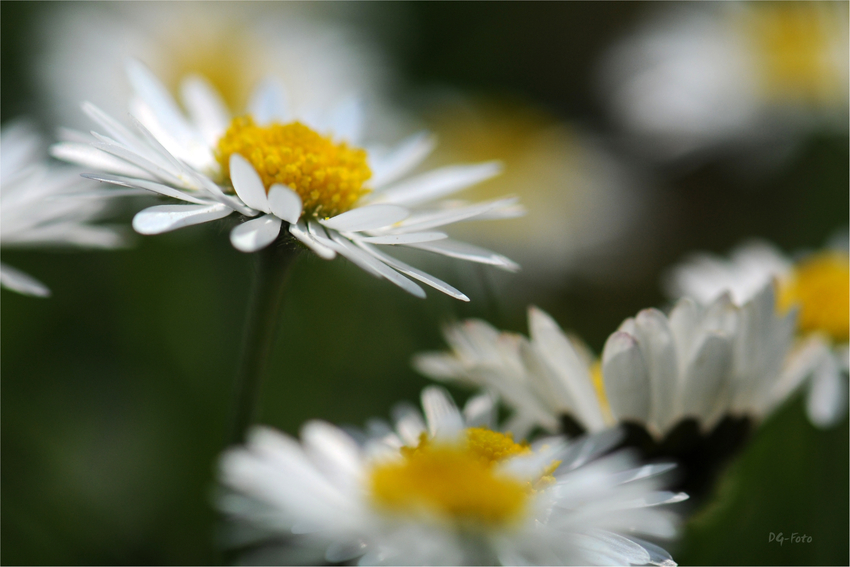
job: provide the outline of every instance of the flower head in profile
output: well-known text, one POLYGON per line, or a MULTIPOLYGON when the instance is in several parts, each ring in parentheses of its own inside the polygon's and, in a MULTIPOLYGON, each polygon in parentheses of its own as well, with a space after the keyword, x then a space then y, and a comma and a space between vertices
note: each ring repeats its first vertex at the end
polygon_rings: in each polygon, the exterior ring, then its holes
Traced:
POLYGON ((338 562, 359 558, 359 564, 493 564, 588 565, 673 564, 669 553, 637 536, 665 539, 675 535, 676 516, 662 505, 686 499, 685 495, 660 490, 661 474, 673 467, 665 464, 637 466, 629 452, 605 454, 620 437, 614 430, 568 443, 553 437, 529 445, 493 428, 495 408, 489 396, 475 397, 461 412, 441 389, 427 388, 422 396, 425 419, 414 407, 398 406, 393 427, 374 421, 359 441, 326 422, 310 422, 302 429, 301 442, 266 428, 256 428, 245 447, 231 449, 220 459, 220 480, 226 489, 218 506, 244 529, 232 545, 270 538, 287 538, 284 547, 244 556, 243 561, 271 562, 290 559, 307 564, 319 560, 338 562))
POLYGON ((514 198, 471 204, 440 199, 500 173, 498 162, 450 166, 415 175, 408 175, 433 148, 433 140, 426 134, 416 134, 391 149, 361 147, 362 116, 360 103, 346 98, 329 111, 311 108, 297 114, 288 108, 282 86, 269 80, 254 93, 247 114, 231 118, 214 90, 201 77, 188 77, 182 88, 186 116, 160 82, 141 64, 131 61, 127 70, 137 95, 132 102, 132 131, 89 104, 83 107, 106 134, 93 133, 91 144, 71 140, 53 147, 55 156, 104 171, 89 177, 122 186, 147 190, 184 203, 148 207, 135 216, 132 226, 142 234, 156 234, 238 213, 244 221, 231 231, 230 239, 236 249, 249 253, 266 247, 286 232, 324 259, 341 255, 377 277, 383 277, 416 296, 425 294, 411 277, 463 301, 467 297, 449 285, 385 253, 382 246, 405 246, 515 271, 519 267, 505 257, 485 249, 449 239, 440 228, 461 221, 512 217, 522 213, 514 198))
POLYGON ((668 315, 656 309, 644 309, 636 317, 627 319, 607 340, 600 360, 596 360, 578 339, 567 337, 551 317, 533 306, 529 311, 530 339, 517 334, 500 332, 483 321, 471 320, 447 327, 445 334, 452 351, 445 353, 423 353, 414 358, 414 366, 422 373, 438 380, 456 380, 495 391, 515 412, 514 420, 526 428, 540 426, 552 431, 559 429, 563 415, 572 417, 584 431, 599 431, 621 422, 639 423, 653 438, 661 440, 683 420, 694 419, 702 432, 709 432, 724 416, 763 418, 799 384, 801 377, 795 366, 785 359, 793 340, 794 314, 778 315, 773 308, 774 290, 769 286, 743 306, 736 306, 725 294, 705 307, 687 298, 680 300, 668 315))
POLYGON ((420 354, 413 361, 418 371, 437 380, 458 382, 492 391, 513 411, 512 430, 520 433, 539 427, 550 431, 595 432, 620 424, 630 432, 625 444, 638 446, 648 457, 676 458, 684 473, 677 486, 696 496, 709 489, 723 464, 741 447, 752 427, 792 394, 804 378, 798 364, 786 356, 793 343, 794 313, 779 315, 775 312, 773 288, 769 286, 743 306, 734 305, 726 294, 705 307, 688 298, 680 300, 668 315, 656 309, 646 309, 625 321, 607 340, 599 360, 576 338, 566 336, 551 317, 533 306, 529 311, 530 337, 498 331, 483 321, 470 320, 447 327, 444 333, 452 351, 420 354))
POLYGON ((810 375, 807 409, 811 421, 818 426, 832 425, 843 416, 847 407, 848 338, 850 319, 850 261, 847 230, 838 233, 832 243, 820 250, 788 257, 771 244, 761 241, 747 242, 733 250, 728 259, 703 253, 693 255, 671 270, 666 279, 667 292, 673 297, 690 296, 705 304, 723 293, 729 293, 736 304, 746 303, 763 288, 776 280, 778 291, 775 309, 781 313, 793 308, 798 310, 797 327, 798 343, 791 355, 791 364, 804 374, 810 375))
MULTIPOLYGON (((2 156, 0 179, 0 241, 4 249, 22 247, 61 247, 114 248, 124 244, 120 232, 113 228, 88 224, 103 213, 108 203, 103 199, 111 192, 98 190, 79 177, 79 173, 68 168, 48 163, 42 154, 43 146, 41 138, 30 125, 24 122, 18 122, 3 127, 0 137, 0 152, 2 156)), ((0 283, 3 287, 24 294, 44 297, 50 295, 50 290, 39 281, 5 264, 0 264, 0 283)))

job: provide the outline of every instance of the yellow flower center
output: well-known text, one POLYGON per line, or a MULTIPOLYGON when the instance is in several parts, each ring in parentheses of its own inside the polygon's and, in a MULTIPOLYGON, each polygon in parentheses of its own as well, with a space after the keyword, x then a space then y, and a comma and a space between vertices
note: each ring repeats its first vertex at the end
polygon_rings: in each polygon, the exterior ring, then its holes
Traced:
POLYGON ((794 305, 799 305, 799 329, 804 332, 822 331, 839 343, 847 342, 850 331, 850 261, 847 254, 839 252, 825 252, 810 257, 796 265, 790 277, 780 285, 779 303, 780 309, 786 309, 794 305))
POLYGON ((846 13, 829 14, 829 9, 814 3, 789 3, 758 4, 752 7, 755 13, 749 23, 760 60, 760 67, 763 73, 763 85, 767 95, 780 101, 790 99, 803 102, 822 103, 834 102, 841 97, 842 89, 846 90, 846 77, 841 75, 841 66, 836 58, 836 49, 846 51, 846 40, 842 40, 839 18, 846 18, 846 13))
MULTIPOLYGON (((401 460, 377 465, 371 472, 369 480, 372 499, 378 507, 392 512, 409 513, 426 512, 468 527, 480 526, 491 527, 506 525, 521 518, 535 486, 497 471, 495 465, 513 456, 532 453, 529 446, 514 442, 510 434, 504 434, 481 428, 469 428, 461 443, 433 443, 423 434, 417 447, 401 449, 401 460)), ((549 475, 559 463, 555 462, 544 474, 549 475)))
POLYGON ((267 191, 274 184, 283 184, 296 192, 301 197, 305 214, 317 217, 330 217, 349 210, 362 196, 370 191, 362 186, 371 176, 371 171, 367 163, 367 155, 364 149, 350 147, 344 142, 336 144, 328 137, 322 136, 300 122, 285 124, 273 123, 263 127, 256 125, 250 116, 233 119, 227 131, 219 141, 216 155, 225 176, 229 177, 229 159, 232 154, 239 154, 251 163, 259 175, 267 191))

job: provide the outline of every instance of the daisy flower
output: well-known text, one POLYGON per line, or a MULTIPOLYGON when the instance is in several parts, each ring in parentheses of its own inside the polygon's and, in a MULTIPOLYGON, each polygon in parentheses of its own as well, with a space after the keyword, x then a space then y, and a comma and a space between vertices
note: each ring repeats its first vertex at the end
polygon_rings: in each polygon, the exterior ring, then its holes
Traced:
POLYGON ((800 133, 818 129, 846 132, 848 92, 848 15, 846 3, 799 2, 759 3, 724 2, 692 6, 663 6, 645 25, 613 48, 601 67, 601 82, 613 116, 623 130, 634 136, 635 148, 662 160, 677 160, 721 152, 734 153, 742 148, 763 149, 770 159, 786 150, 800 133))
POLYGON ((656 439, 661 439, 685 419, 695 419, 702 431, 709 431, 726 415, 761 418, 786 398, 801 378, 796 368, 788 366, 784 359, 793 339, 794 313, 779 315, 774 309, 774 287, 768 286, 748 302, 737 307, 726 294, 704 306, 688 298, 681 299, 667 316, 657 309, 647 309, 628 319, 607 339, 600 360, 595 360, 589 350, 575 337, 567 337, 550 316, 534 306, 529 309, 530 338, 496 330, 484 321, 472 320, 446 327, 445 334, 452 352, 424 353, 413 358, 417 370, 433 379, 458 381, 492 390, 516 411, 515 422, 527 427, 540 426, 552 432, 560 428, 562 415, 570 415, 585 430, 595 432, 625 421, 640 424, 656 439))
POLYGON ((733 250, 728 259, 704 253, 694 255, 670 271, 665 282, 668 293, 673 297, 688 295, 705 304, 723 293, 729 293, 735 303, 740 304, 749 300, 762 288, 775 280, 779 290, 775 309, 780 313, 795 307, 799 310, 797 321, 798 344, 791 355, 791 363, 805 374, 811 374, 807 404, 807 411, 811 421, 821 427, 832 425, 842 418, 847 408, 848 335, 850 326, 850 258, 848 254, 848 235, 845 229, 833 239, 831 244, 818 251, 798 254, 795 258, 788 257, 771 244, 761 241, 748 242, 733 250))
POLYGON ((760 421, 793 392, 804 377, 798 365, 785 357, 793 342, 794 313, 779 315, 774 311, 774 287, 768 286, 743 306, 734 305, 727 294, 704 306, 686 297, 678 302, 668 316, 656 309, 647 309, 628 319, 607 339, 600 360, 596 360, 579 339, 567 337, 550 316, 533 306, 529 311, 530 338, 498 331, 483 321, 472 320, 446 327, 445 335, 452 352, 424 353, 413 358, 417 371, 440 381, 455 381, 494 392, 512 411, 512 431, 523 433, 539 426, 549 431, 598 432, 618 424, 626 425, 631 437, 625 443, 640 447, 647 457, 663 456, 679 460, 685 473, 679 485, 694 497, 710 487, 716 473, 746 439, 752 423, 760 421))
POLYGON ((498 162, 450 166, 412 176, 408 175, 433 149, 433 139, 425 133, 415 134, 392 149, 376 146, 366 150, 360 144, 363 123, 360 103, 348 97, 328 111, 312 107, 299 112, 289 107, 281 84, 268 79, 254 92, 246 114, 232 118, 209 83, 197 76, 187 78, 180 89, 187 116, 152 73, 137 61, 128 63, 128 75, 136 93, 131 104, 133 129, 122 125, 89 103, 83 109, 104 131, 87 144, 81 137, 54 146, 53 155, 104 171, 88 177, 116 185, 147 190, 184 203, 154 206, 137 213, 132 226, 141 234, 158 234, 186 226, 217 220, 237 212, 242 222, 229 234, 233 246, 243 252, 259 251, 287 232, 322 258, 333 259, 338 253, 377 277, 384 277, 415 296, 424 297, 424 292, 410 277, 458 299, 469 299, 451 286, 385 253, 383 246, 404 246, 511 270, 519 269, 510 259, 485 249, 450 239, 439 229, 454 222, 512 217, 522 213, 514 197, 475 204, 438 200, 500 173, 498 162))
POLYGON ((519 286, 562 286, 565 274, 603 277, 616 264, 621 270, 623 262, 639 258, 642 247, 638 235, 645 226, 650 209, 637 172, 606 149, 602 141, 577 126, 560 121, 543 110, 525 102, 488 97, 466 97, 449 92, 436 94, 427 114, 427 122, 440 137, 441 143, 430 162, 474 161, 498 158, 506 165, 503 174, 471 189, 469 195, 484 199, 516 191, 528 213, 525 217, 508 222, 483 226, 469 225, 458 227, 457 234, 472 242, 495 248, 509 255, 523 258, 522 277, 510 279, 519 286))
POLYGON ((243 562, 293 559, 306 563, 322 560, 338 562, 359 558, 359 564, 421 564, 588 565, 675 564, 663 549, 636 536, 667 539, 676 534, 676 516, 663 505, 686 500, 685 494, 661 491, 660 475, 674 466, 665 464, 639 466, 628 452, 605 454, 618 439, 617 431, 593 435, 568 444, 556 437, 533 443, 517 443, 510 434, 493 430, 495 408, 489 396, 473 398, 462 413, 445 393, 433 387, 422 392, 423 417, 416 409, 405 405, 396 409, 394 428, 375 421, 361 442, 325 422, 308 422, 302 430, 301 442, 266 428, 254 428, 246 447, 228 450, 220 459, 220 481, 227 490, 218 501, 220 509, 244 527, 241 543, 264 537, 286 538, 279 555, 267 552, 243 557, 243 562))
POLYGON ((356 91, 373 102, 379 111, 370 116, 370 124, 377 120, 391 130, 398 116, 388 105, 384 94, 391 86, 387 63, 369 39, 344 23, 356 18, 358 9, 339 4, 305 3, 153 2, 108 2, 94 4, 54 5, 40 17, 34 32, 39 47, 34 64, 43 109, 53 123, 89 130, 89 122, 79 113, 79 101, 89 100, 110 115, 123 117, 132 91, 123 76, 126 59, 134 58, 144 62, 173 94, 178 94, 182 79, 191 74, 203 75, 212 83, 230 110, 245 109, 253 89, 265 76, 272 75, 287 83, 287 94, 293 104, 332 105, 340 92, 356 91))
MULTIPOLYGON (((115 248, 123 245, 123 240, 119 232, 113 228, 88 224, 102 213, 107 205, 102 197, 110 193, 94 189, 74 171, 69 168, 50 165, 44 158, 42 140, 30 125, 24 122, 17 122, 4 127, 0 135, 0 152, 2 159, 0 174, 0 242, 4 249, 31 247, 55 247, 115 248)), ((28 275, 5 264, 0 264, 0 283, 3 287, 23 294, 45 297, 50 295, 50 291, 45 285, 28 275)))

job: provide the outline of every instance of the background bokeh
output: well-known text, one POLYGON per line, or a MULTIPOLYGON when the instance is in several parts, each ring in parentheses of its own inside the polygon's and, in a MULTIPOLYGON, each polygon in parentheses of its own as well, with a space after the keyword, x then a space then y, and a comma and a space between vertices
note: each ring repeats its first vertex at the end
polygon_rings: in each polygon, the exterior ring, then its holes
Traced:
MULTIPOLYGON (((653 221, 628 237, 641 243, 640 262, 623 261, 602 279, 571 272, 547 288, 510 284, 513 276, 449 262, 433 267, 435 273, 468 293, 473 301, 466 305, 431 291, 426 301, 416 299, 342 261, 325 262, 311 256, 300 258, 290 283, 264 391, 262 421, 294 434, 308 418, 361 425, 369 416, 386 416, 393 402, 414 400, 427 381, 412 371, 409 361, 414 352, 442 348, 440 325, 457 318, 481 317, 501 328, 525 332, 525 306, 537 303, 599 353, 606 337, 623 319, 648 306, 666 304, 658 283, 662 271, 694 249, 723 253, 746 237, 766 237, 787 251, 819 247, 848 220, 848 129, 807 135, 783 166, 754 174, 715 160, 684 169, 654 165, 628 153, 615 136, 598 93, 595 71, 605 49, 653 7, 638 3, 378 3, 336 7, 324 15, 357 27, 384 49, 400 80, 392 96, 413 115, 424 105, 420 94, 436 87, 526 101, 556 118, 593 131, 641 177, 653 221)), ((2 561, 6 564, 201 564, 219 561, 214 544, 216 517, 210 505, 216 458, 224 443, 253 259, 232 249, 224 229, 213 224, 155 237, 137 237, 131 249, 108 252, 3 251, 3 260, 46 282, 54 296, 46 301, 2 291, 2 561)), ((798 397, 771 416, 717 486, 717 497, 691 519, 673 555, 682 564, 848 564, 848 422, 822 432, 809 425, 798 397), (777 545, 769 534, 809 534, 812 543, 777 545)), ((0 3, 2 27, 2 122, 24 115, 39 117, 33 29, 58 6, 54 3, 0 3)), ((128 221, 132 207, 118 215, 128 221)), ((454 391, 460 401, 469 393, 454 391)))

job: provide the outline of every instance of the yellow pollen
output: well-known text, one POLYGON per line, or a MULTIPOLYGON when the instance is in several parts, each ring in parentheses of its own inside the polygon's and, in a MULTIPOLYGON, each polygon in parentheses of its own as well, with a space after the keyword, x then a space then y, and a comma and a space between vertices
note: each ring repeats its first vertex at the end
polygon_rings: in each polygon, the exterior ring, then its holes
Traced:
POLYGON ((229 159, 232 154, 239 154, 252 164, 259 175, 267 191, 273 184, 282 184, 292 189, 301 197, 305 214, 322 218, 334 216, 348 210, 364 195, 370 191, 362 186, 371 176, 365 150, 351 147, 344 142, 336 144, 328 137, 322 136, 300 122, 295 122, 283 125, 275 123, 262 127, 256 125, 251 117, 241 117, 233 120, 224 136, 219 140, 216 155, 225 176, 229 177, 229 159))
MULTIPOLYGON (((370 473, 370 489, 374 503, 385 510, 403 513, 429 513, 468 527, 480 526, 493 527, 506 525, 522 517, 529 497, 539 485, 540 481, 533 486, 495 470, 495 465, 512 456, 532 453, 529 445, 515 443, 509 434, 504 434, 481 428, 470 428, 461 442, 452 444, 431 442, 423 433, 417 448, 402 448, 402 460, 377 465, 370 473)), ((544 474, 550 475, 558 463, 554 463, 544 474)))
POLYGON ((850 261, 847 254, 839 252, 825 252, 809 257, 796 265, 790 277, 780 285, 779 307, 783 310, 799 304, 798 327, 803 332, 820 331, 826 333, 835 341, 839 343, 847 342, 850 331, 850 261))

